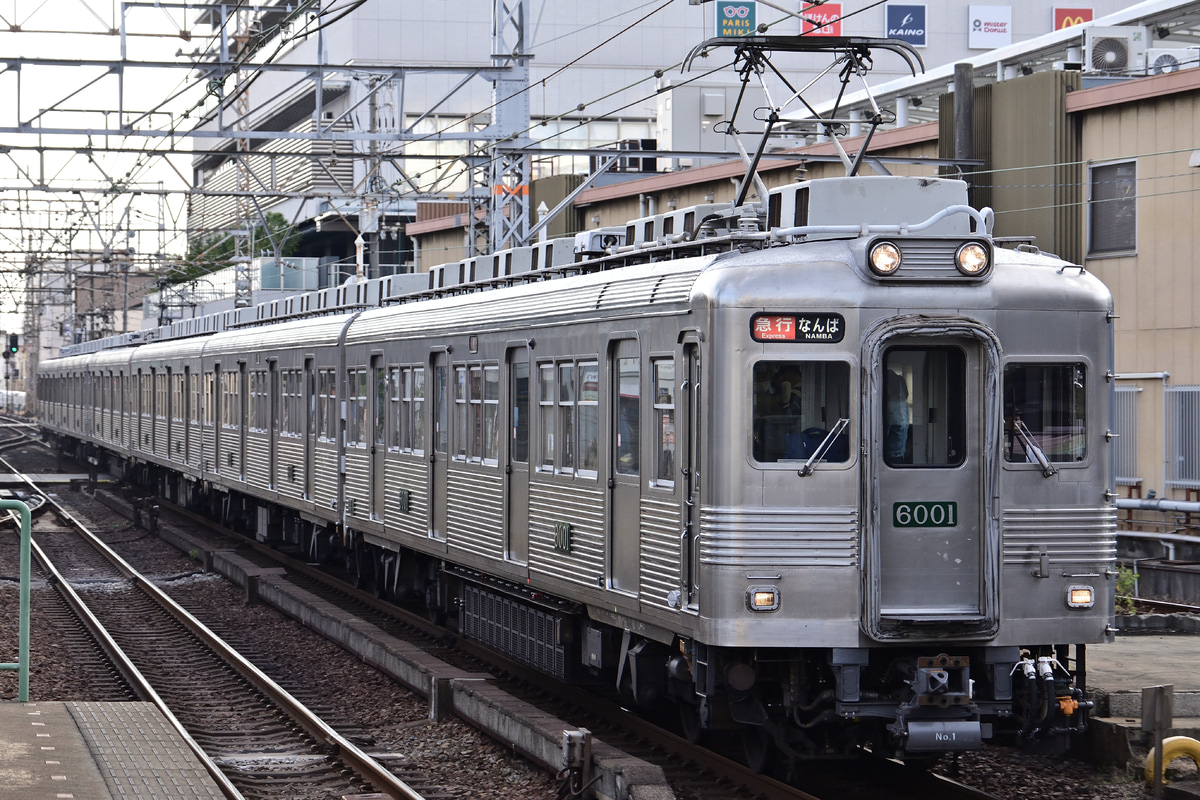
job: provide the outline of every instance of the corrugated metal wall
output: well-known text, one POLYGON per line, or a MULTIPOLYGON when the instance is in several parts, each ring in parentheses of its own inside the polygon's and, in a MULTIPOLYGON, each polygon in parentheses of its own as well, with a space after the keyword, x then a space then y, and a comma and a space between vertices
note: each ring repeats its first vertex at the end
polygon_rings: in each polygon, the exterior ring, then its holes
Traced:
MULTIPOLYGON (((1034 236, 1037 247, 1079 264, 1082 259, 1082 173, 1079 122, 1066 112, 1066 95, 1080 87, 1080 73, 1072 71, 1047 71, 974 88, 974 157, 984 159, 985 165, 965 176, 972 186, 971 201, 976 207, 991 206, 996 212, 996 236, 1034 236)), ((942 95, 939 128, 941 158, 952 158, 955 150, 953 94, 942 95)))

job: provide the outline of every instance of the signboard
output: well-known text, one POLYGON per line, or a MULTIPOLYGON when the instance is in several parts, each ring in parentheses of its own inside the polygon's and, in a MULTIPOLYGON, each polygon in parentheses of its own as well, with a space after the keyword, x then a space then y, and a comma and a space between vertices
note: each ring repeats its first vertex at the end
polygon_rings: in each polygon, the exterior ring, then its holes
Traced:
POLYGON ((1093 21, 1094 11, 1090 8, 1062 8, 1056 7, 1053 9, 1054 19, 1054 30, 1060 30, 1087 22, 1093 21))
POLYGON ((943 501, 941 502, 897 502, 893 504, 893 527, 901 528, 926 527, 958 527, 957 503, 953 501, 943 501))
POLYGON ((970 5, 969 10, 969 49, 992 49, 1010 45, 1012 41, 1012 6, 988 6, 970 5))
POLYGON ((886 6, 885 21, 885 37, 900 40, 917 47, 923 47, 927 45, 926 28, 926 5, 896 5, 890 4, 886 6))
POLYGON ((716 37, 733 37, 751 35, 756 34, 756 3, 751 0, 716 0, 716 37))
POLYGON ((811 36, 842 36, 841 26, 842 10, 842 3, 825 3, 819 6, 806 3, 802 6, 801 15, 804 19, 803 28, 803 34, 811 36))
POLYGON ((787 341, 807 343, 836 343, 843 340, 845 332, 844 318, 838 313, 806 313, 802 314, 758 314, 751 320, 752 338, 756 341, 787 341))

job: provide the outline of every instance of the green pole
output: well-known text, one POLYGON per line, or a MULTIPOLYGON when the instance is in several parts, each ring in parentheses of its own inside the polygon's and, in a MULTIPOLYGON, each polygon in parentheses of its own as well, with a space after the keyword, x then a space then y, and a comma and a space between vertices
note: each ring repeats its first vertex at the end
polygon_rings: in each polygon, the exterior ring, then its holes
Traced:
POLYGON ((19 610, 19 654, 17 663, 0 664, 0 670, 18 670, 18 701, 28 702, 29 684, 30 640, 30 583, 31 561, 31 515, 28 505, 18 500, 0 500, 0 511, 19 511, 21 523, 19 610))

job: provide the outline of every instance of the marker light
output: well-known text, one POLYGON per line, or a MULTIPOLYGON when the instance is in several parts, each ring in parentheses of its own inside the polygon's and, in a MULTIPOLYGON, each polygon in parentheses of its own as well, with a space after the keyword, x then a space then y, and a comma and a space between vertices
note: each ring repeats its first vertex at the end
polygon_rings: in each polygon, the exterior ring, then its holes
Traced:
POLYGON ((776 587, 752 587, 747 590, 747 604, 750 610, 763 612, 768 611, 776 611, 779 607, 779 593, 776 587))
POLYGON ((1072 608, 1091 608, 1094 604, 1094 591, 1092 587, 1088 586, 1072 586, 1068 588, 1067 597, 1067 605, 1072 608))
POLYGON ((958 249, 955 257, 958 270, 965 275, 973 276, 981 273, 987 268, 989 260, 987 248, 976 242, 969 242, 958 249))
POLYGON ((878 275, 891 275, 900 267, 902 258, 899 248, 891 242, 881 242, 872 247, 869 257, 871 269, 878 275))

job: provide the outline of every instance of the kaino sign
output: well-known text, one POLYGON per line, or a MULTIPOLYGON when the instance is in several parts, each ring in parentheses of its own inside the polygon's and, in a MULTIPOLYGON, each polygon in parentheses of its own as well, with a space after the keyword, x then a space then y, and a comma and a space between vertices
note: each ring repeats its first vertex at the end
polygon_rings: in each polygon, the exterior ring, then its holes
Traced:
POLYGON ((896 5, 888 4, 886 8, 886 24, 885 37, 900 40, 917 47, 923 47, 927 45, 926 28, 926 5, 896 5))
POLYGON ((1092 21, 1094 13, 1093 9, 1089 8, 1063 8, 1055 7, 1053 11, 1054 13, 1054 30, 1060 30, 1092 21))
POLYGON ((717 0, 716 5, 716 36, 721 37, 732 37, 752 35, 756 34, 756 3, 751 0, 717 0))

